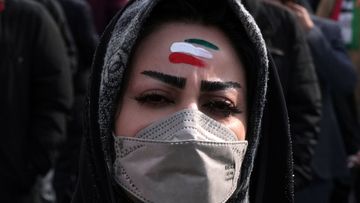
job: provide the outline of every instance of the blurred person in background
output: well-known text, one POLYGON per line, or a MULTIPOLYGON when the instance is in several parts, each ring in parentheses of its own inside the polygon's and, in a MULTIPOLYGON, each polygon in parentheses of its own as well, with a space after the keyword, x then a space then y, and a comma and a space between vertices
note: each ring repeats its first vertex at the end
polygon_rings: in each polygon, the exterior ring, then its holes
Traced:
MULTIPOLYGON (((76 73, 78 64, 78 55, 77 51, 72 34, 70 30, 68 22, 62 7, 58 1, 59 0, 33 0, 36 2, 40 3, 47 11, 55 22, 60 33, 63 41, 65 45, 68 61, 70 62, 70 66, 73 78, 72 82, 75 82, 74 75, 76 73)), ((51 169, 44 177, 40 179, 38 185, 40 192, 40 196, 43 202, 44 203, 55 203, 57 198, 53 183, 55 171, 53 164, 51 169)), ((67 128, 69 128, 70 124, 73 114, 73 110, 71 110, 71 114, 68 118, 67 124, 68 122, 67 128)), ((58 150, 54 159, 57 160, 60 152, 58 150)), ((66 141, 69 137, 68 132, 66 132, 66 141)), ((58 149, 60 150, 61 145, 58 149)))
POLYGON ((336 113, 334 95, 340 98, 344 98, 354 93, 357 79, 355 70, 347 53, 344 42, 342 41, 340 28, 338 24, 325 18, 318 17, 310 14, 311 8, 306 1, 298 1, 299 4, 291 1, 283 1, 284 5, 294 12, 306 36, 311 52, 319 79, 320 79, 323 104, 320 134, 316 148, 312 165, 314 173, 314 178, 309 185, 295 195, 295 201, 299 203, 312 202, 335 202, 347 202, 349 193, 343 194, 338 186, 349 184, 350 173, 347 167, 347 158, 346 147, 344 143, 344 136, 341 131, 338 115, 336 113))
POLYGON ((35 0, 43 5, 48 11, 56 23, 59 30, 65 43, 68 57, 71 62, 71 67, 73 75, 74 106, 71 111, 71 115, 68 120, 67 139, 61 146, 55 164, 55 171, 53 170, 44 178, 40 186, 42 193, 43 202, 70 202, 72 194, 76 185, 78 165, 78 158, 80 146, 80 142, 82 137, 82 120, 84 104, 90 68, 94 51, 97 44, 97 35, 92 20, 90 7, 86 1, 80 0, 35 0))
MULTIPOLYGON (((345 91, 332 91, 333 95, 332 95, 337 119, 341 134, 345 144, 344 146, 348 157, 348 167, 351 169, 353 177, 343 178, 335 182, 334 190, 332 196, 332 201, 335 202, 339 201, 346 202, 348 198, 350 189, 353 193, 351 200, 360 202, 360 191, 359 187, 360 181, 355 178, 359 179, 359 169, 360 153, 358 152, 360 148, 360 138, 358 113, 359 108, 356 105, 356 101, 355 97, 357 90, 350 88, 345 91), (357 196, 356 200, 353 199, 357 196)), ((308 0, 306 1, 299 1, 299 3, 303 4, 308 11, 316 11, 316 14, 319 18, 313 15, 310 15, 315 25, 319 26, 323 32, 325 37, 332 39, 333 37, 328 36, 329 29, 325 27, 332 26, 327 24, 335 24, 321 17, 329 18, 339 22, 339 24, 335 26, 341 28, 343 40, 335 40, 335 44, 331 45, 339 55, 336 59, 342 58, 342 63, 343 71, 348 70, 348 74, 352 72, 355 74, 353 71, 349 70, 349 58, 345 52, 349 51, 353 63, 353 67, 359 72, 359 62, 358 58, 359 48, 356 48, 356 39, 360 39, 360 35, 356 38, 356 30, 351 30, 351 25, 353 25, 352 29, 354 29, 358 23, 354 22, 347 22, 349 13, 355 15, 354 11, 341 8, 344 7, 349 8, 349 3, 354 2, 355 6, 360 6, 359 1, 352 1, 338 0, 334 1, 322 0, 308 0), (344 46, 344 42, 346 43, 348 50, 345 50, 344 46), (349 37, 354 34, 354 38, 349 37)), ((353 16, 351 19, 355 21, 357 16, 353 16)), ((354 83, 354 79, 349 79, 350 82, 354 83)), ((339 38, 341 37, 337 34, 339 38)))
POLYGON ((0 202, 14 202, 24 203, 41 202, 39 195, 40 191, 36 184, 38 177, 45 175, 52 166, 58 145, 65 139, 67 118, 71 108, 73 99, 72 82, 70 63, 62 37, 55 23, 44 7, 33 1, 19 0, 6 0, 4 7, 0 14, 0 92, 2 96, 0 100, 0 126, 1 130, 0 155, 0 202))
POLYGON ((58 0, 58 1, 63 9, 77 50, 78 62, 73 75, 74 87, 74 104, 68 126, 67 134, 68 134, 66 142, 61 146, 59 155, 55 163, 55 168, 54 185, 56 193, 56 203, 69 203, 70 201, 76 185, 78 174, 78 168, 80 149, 81 140, 83 136, 83 119, 85 102, 85 98, 87 93, 88 83, 92 59, 98 41, 96 31, 93 22, 91 10, 86 0, 58 0))

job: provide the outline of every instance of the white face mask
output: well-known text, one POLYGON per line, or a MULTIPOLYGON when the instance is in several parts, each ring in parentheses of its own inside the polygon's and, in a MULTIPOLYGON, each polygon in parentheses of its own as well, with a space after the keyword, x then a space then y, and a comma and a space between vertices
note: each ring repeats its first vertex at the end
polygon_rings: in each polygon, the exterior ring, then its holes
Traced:
POLYGON ((114 163, 115 178, 116 182, 120 185, 129 193, 141 201, 148 203, 197 203, 201 202, 208 203, 220 203, 225 202, 231 197, 237 186, 237 182, 239 178, 242 161, 247 147, 247 141, 237 141, 237 137, 231 130, 197 110, 192 110, 188 109, 176 113, 169 117, 158 122, 152 124, 141 131, 134 137, 114 136, 115 142, 116 159, 114 163))

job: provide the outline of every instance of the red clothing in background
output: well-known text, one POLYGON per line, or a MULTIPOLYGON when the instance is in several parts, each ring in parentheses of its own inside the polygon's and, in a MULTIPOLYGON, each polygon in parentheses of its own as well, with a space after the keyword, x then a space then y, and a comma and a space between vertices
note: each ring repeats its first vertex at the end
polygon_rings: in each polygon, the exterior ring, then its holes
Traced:
POLYGON ((98 34, 101 34, 104 30, 106 26, 110 21, 117 11, 121 9, 127 2, 127 0, 88 0, 93 12, 93 16, 95 23, 96 29, 98 34))

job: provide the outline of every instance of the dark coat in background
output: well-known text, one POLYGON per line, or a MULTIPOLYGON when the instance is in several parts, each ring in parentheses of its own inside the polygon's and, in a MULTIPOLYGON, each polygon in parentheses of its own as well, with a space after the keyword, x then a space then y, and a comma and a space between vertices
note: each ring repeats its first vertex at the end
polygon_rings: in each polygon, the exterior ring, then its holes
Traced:
POLYGON ((353 155, 357 153, 360 149, 360 128, 359 119, 357 113, 355 94, 354 92, 346 95, 340 94, 335 94, 333 97, 334 101, 334 105, 339 124, 340 129, 344 142, 347 155, 353 155))
MULTIPOLYGON (((360 128, 357 113, 355 96, 355 92, 348 95, 338 94, 333 96, 334 102, 335 111, 339 126, 340 130, 344 143, 347 155, 350 156, 356 154, 360 149, 360 128)), ((334 196, 338 199, 348 199, 352 189, 355 200, 355 202, 360 202, 360 167, 353 167, 351 171, 352 173, 350 178, 345 179, 342 181, 337 181, 337 190, 334 196)))
POLYGON ((335 22, 313 16, 312 18, 316 26, 308 33, 307 40, 311 49, 312 54, 320 81, 323 99, 323 113, 321 121, 321 131, 313 162, 314 173, 322 179, 330 179, 347 176, 348 172, 346 168, 346 161, 347 157, 343 139, 339 126, 338 119, 336 115, 333 98, 335 94, 345 97, 354 92, 356 83, 356 74, 341 37, 340 27, 335 22))
POLYGON ((28 194, 39 174, 44 174, 51 168, 53 152, 64 139, 66 132, 66 118, 72 104, 72 85, 71 72, 63 41, 55 23, 43 7, 32 1, 14 0, 8 0, 4 11, 0 13, 0 130, 0 202, 20 202, 23 197, 28 194))
POLYGON ((68 22, 64 12, 61 6, 58 1, 59 0, 33 0, 44 6, 49 13, 56 24, 61 34, 63 40, 65 44, 66 51, 72 72, 76 72, 76 70, 78 63, 78 55, 73 36, 70 30, 68 22))
POLYGON ((295 187, 296 190, 307 184, 312 178, 312 174, 311 163, 317 138, 320 130, 321 102, 321 96, 319 84, 308 46, 307 46, 305 37, 296 21, 295 16, 285 8, 279 5, 269 2, 259 2, 250 0, 246 2, 249 10, 251 11, 263 34, 269 52, 273 59, 278 72, 286 102, 289 118, 290 128, 290 132, 292 140, 294 161, 295 187))

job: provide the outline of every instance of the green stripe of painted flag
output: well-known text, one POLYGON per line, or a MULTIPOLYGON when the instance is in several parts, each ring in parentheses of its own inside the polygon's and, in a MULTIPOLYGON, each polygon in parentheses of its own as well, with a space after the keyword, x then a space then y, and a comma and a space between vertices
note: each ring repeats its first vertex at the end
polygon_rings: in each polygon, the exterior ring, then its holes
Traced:
POLYGON ((215 45, 207 41, 200 39, 187 39, 184 41, 189 43, 201 45, 214 50, 219 50, 219 48, 215 45))

